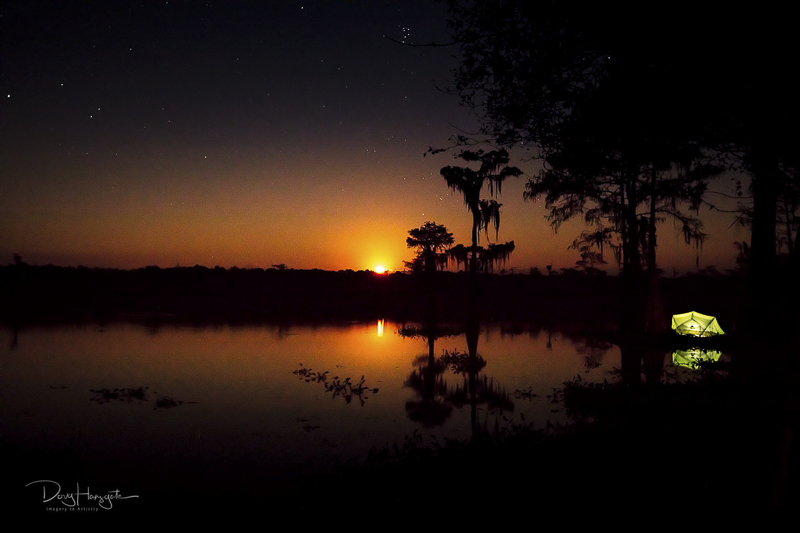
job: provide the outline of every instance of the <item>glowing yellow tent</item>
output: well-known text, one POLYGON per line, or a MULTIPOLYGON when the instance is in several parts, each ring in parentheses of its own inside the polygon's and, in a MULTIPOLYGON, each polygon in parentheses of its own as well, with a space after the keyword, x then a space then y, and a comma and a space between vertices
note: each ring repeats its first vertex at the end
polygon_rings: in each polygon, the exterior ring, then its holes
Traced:
POLYGON ((678 335, 702 337, 707 337, 719 335, 724 335, 724 332, 718 323, 715 317, 706 315, 696 312, 690 312, 686 313, 673 315, 672 320, 672 328, 678 335))

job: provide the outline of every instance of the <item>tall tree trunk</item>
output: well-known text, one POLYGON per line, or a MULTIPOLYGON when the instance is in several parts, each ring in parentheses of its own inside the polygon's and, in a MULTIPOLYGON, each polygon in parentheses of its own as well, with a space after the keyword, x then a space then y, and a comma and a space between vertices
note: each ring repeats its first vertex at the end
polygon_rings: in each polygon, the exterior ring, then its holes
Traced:
POLYGON ((650 185, 650 202, 648 248, 648 271, 647 275, 648 281, 646 318, 645 323, 645 334, 650 335, 662 334, 666 329, 666 320, 658 282, 656 258, 656 169, 654 163, 651 168, 650 185))
POLYGON ((639 248, 639 241, 640 239, 638 221, 636 210, 638 201, 636 187, 636 176, 630 176, 626 183, 627 201, 624 205, 627 227, 628 241, 627 245, 628 263, 628 271, 627 275, 633 279, 641 280, 641 256, 639 248))
POLYGON ((752 151, 753 161, 753 216, 750 265, 744 327, 748 328, 748 335, 761 336, 774 327, 775 284, 777 271, 776 242, 778 159, 773 147, 769 145, 769 135, 766 139, 761 141, 752 151))
POLYGON ((621 181, 619 187, 619 206, 617 215, 620 221, 620 234, 622 243, 621 262, 621 271, 624 273, 629 271, 628 262, 629 260, 627 247, 628 237, 627 224, 625 214, 625 201, 626 199, 624 182, 621 181))
POLYGON ((471 236, 472 242, 472 251, 470 259, 470 273, 474 276, 477 272, 478 237, 478 233, 481 221, 479 205, 476 203, 471 209, 473 216, 473 223, 471 236))
POLYGON ((642 283, 642 274, 639 245, 640 236, 636 210, 638 199, 636 188, 638 174, 630 173, 626 180, 626 189, 627 202, 623 206, 627 229, 627 243, 624 243, 627 258, 626 269, 623 273, 626 295, 626 308, 624 314, 624 327, 627 331, 627 335, 633 338, 639 338, 645 332, 645 304, 642 283))
POLYGON ((650 182, 650 198, 648 232, 648 278, 651 279, 655 278, 657 274, 656 271, 656 173, 655 164, 651 165, 650 182))
POLYGON ((785 222, 787 237, 787 244, 789 256, 792 257, 794 253, 794 246, 792 234, 792 218, 793 208, 790 212, 789 202, 785 201, 783 205, 784 209, 785 222))
MULTIPOLYGON (((800 272, 800 246, 797 245, 800 244, 800 224, 798 224, 794 239, 794 246, 793 250, 790 255, 790 262, 792 270, 791 273, 794 280, 797 285, 798 275, 800 272)), ((794 218, 794 211, 796 211, 796 206, 791 213, 794 218)), ((791 232, 791 226, 790 229, 791 232)))

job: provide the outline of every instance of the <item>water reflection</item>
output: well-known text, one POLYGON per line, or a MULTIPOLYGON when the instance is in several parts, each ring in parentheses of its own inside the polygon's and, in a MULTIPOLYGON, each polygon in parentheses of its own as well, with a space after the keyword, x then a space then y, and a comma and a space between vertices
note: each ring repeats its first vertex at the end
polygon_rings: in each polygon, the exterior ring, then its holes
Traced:
POLYGON ((406 401, 405 407, 408 418, 413 421, 421 423, 424 427, 429 428, 441 426, 451 414, 453 406, 448 400, 448 385, 444 378, 446 366, 442 359, 435 357, 435 342, 438 338, 455 336, 459 331, 438 327, 431 321, 422 327, 405 325, 399 329, 398 333, 401 337, 413 339, 418 338, 425 341, 428 349, 427 354, 418 355, 412 363, 415 368, 404 382, 404 386, 411 388, 416 394, 417 398, 406 401))
POLYGON ((471 437, 475 437, 481 430, 478 418, 478 409, 484 409, 483 430, 487 427, 490 413, 501 417, 503 412, 512 412, 515 406, 506 392, 494 384, 494 379, 481 373, 488 363, 477 351, 480 334, 480 325, 478 321, 469 322, 463 330, 468 351, 444 350, 439 358, 435 356, 435 342, 438 338, 459 336, 459 329, 438 326, 432 316, 423 327, 415 328, 401 328, 398 332, 401 336, 423 338, 428 344, 428 354, 417 356, 413 369, 404 384, 416 392, 416 398, 406 402, 406 409, 409 419, 422 424, 426 429, 441 426, 448 419, 455 408, 469 407, 471 437), (452 384, 444 377, 449 369, 452 384))
POLYGON ((719 361, 722 354, 721 350, 706 349, 698 347, 682 350, 675 350, 672 355, 673 364, 677 366, 681 366, 694 369, 700 368, 705 363, 711 363, 719 361))
POLYGON ((416 369, 412 371, 404 383, 405 386, 411 388, 418 396, 414 399, 406 401, 405 406, 406 412, 409 419, 420 423, 426 428, 431 428, 441 426, 451 414, 453 407, 448 398, 448 387, 443 375, 446 368, 445 363, 431 355, 419 355, 413 363, 416 369))
POLYGON ((310 457, 317 463, 334 458, 359 456, 373 447, 400 441, 422 427, 426 437, 465 439, 494 425, 503 413, 541 421, 565 415, 554 413, 546 394, 580 372, 602 381, 619 362, 619 350, 588 347, 586 340, 553 331, 527 327, 504 329, 492 324, 469 328, 436 324, 394 324, 384 321, 366 323, 294 325, 212 326, 130 323, 89 324, 0 329, 0 391, 3 397, 0 424, 5 439, 25 449, 40 448, 67 449, 79 434, 88 479, 101 478, 113 483, 156 483, 171 471, 172 483, 213 483, 232 476, 244 488, 249 478, 279 480, 305 470, 310 457), (342 384, 349 375, 351 388, 369 388, 368 401, 345 402, 324 386, 303 383, 295 372, 302 363, 303 368, 327 370, 342 384), (525 401, 516 406, 508 391, 526 391, 525 401), (202 465, 203 476, 192 474, 194 465, 202 465))

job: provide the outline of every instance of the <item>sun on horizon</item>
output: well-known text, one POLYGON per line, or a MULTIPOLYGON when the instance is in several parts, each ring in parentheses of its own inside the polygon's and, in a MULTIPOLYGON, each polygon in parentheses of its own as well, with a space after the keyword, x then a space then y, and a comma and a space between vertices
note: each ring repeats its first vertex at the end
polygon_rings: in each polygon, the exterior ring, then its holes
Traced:
POLYGON ((380 274, 382 274, 386 272, 386 268, 384 266, 380 265, 379 265, 374 268, 374 272, 380 274))

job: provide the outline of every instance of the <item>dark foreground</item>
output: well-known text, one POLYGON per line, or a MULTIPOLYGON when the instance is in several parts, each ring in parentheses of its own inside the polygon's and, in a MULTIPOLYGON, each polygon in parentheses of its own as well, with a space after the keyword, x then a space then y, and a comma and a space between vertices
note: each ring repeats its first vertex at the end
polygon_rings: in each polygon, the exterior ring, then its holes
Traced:
MULTIPOLYGON (((647 373, 646 357, 627 345, 622 356, 634 365, 622 371, 621 382, 597 387, 572 382, 559 392, 558 399, 573 415, 573 425, 557 428, 510 423, 504 428, 475 428, 471 441, 426 445, 414 434, 392 449, 377 450, 353 465, 319 465, 314 473, 277 486, 254 465, 228 464, 224 458, 211 457, 206 464, 170 464, 123 491, 140 498, 115 502, 113 509, 79 513, 51 512, 24 485, 34 478, 68 480, 108 488, 120 478, 107 477, 72 450, 22 450, 0 439, 3 480, 0 498, 5 515, 50 520, 57 524, 75 520, 120 524, 156 525, 162 517, 178 518, 182 524, 203 524, 211 517, 237 521, 251 517, 273 524, 278 515, 297 520, 328 520, 321 525, 347 523, 370 528, 365 519, 437 516, 462 518, 484 513, 512 523, 521 515, 528 524, 542 519, 566 522, 577 517, 613 516, 617 522, 646 513, 653 517, 684 510, 722 516, 791 509, 798 498, 797 418, 800 413, 800 380, 797 331, 748 345, 731 342, 732 362, 728 366, 699 372, 696 382, 672 385, 647 373)), ((237 321, 342 319, 380 316, 413 320, 428 314, 431 300, 419 297, 419 280, 406 275, 379 276, 369 272, 290 271, 192 268, 121 271, 18 266, 0 267, 1 317, 13 325, 32 321, 140 317, 144 320, 237 321)), ((546 324, 563 323, 603 332, 620 324, 622 287, 616 278, 584 275, 551 276, 509 275, 485 277, 481 316, 485 319, 546 324)), ((735 276, 701 275, 660 280, 666 315, 693 310, 717 316, 722 324, 735 324, 742 292, 742 281, 735 276)), ((438 318, 458 318, 468 303, 465 276, 450 273, 439 278, 435 303, 438 318)))
MULTIPOLYGON (((681 384, 618 383, 593 386, 574 381, 559 392, 558 399, 573 416, 574 424, 564 427, 539 427, 520 423, 501 428, 477 428, 471 442, 448 442, 426 447, 416 434, 392 448, 377 449, 357 464, 322 467, 315 475, 299 477, 293 485, 272 486, 267 479, 259 479, 257 471, 237 477, 220 475, 225 466, 223 458, 211 458, 208 465, 183 465, 172 472, 194 469, 199 481, 205 472, 222 480, 211 488, 206 482, 193 487, 187 478, 171 479, 167 470, 156 483, 135 489, 138 499, 114 502, 114 509, 79 513, 47 512, 38 496, 19 488, 31 479, 31 473, 80 481, 86 478, 85 464, 68 450, 18 450, 4 443, 2 450, 5 517, 16 515, 62 523, 76 520, 111 524, 156 523, 163 517, 177 518, 183 523, 200 524, 212 517, 234 520, 255 517, 285 516, 305 520, 336 520, 396 518, 419 512, 467 515, 478 510, 509 521, 518 514, 539 520, 612 514, 622 521, 647 513, 656 516, 684 507, 695 513, 725 516, 791 509, 799 497, 797 449, 794 443, 798 410, 797 383, 737 379, 735 368, 699 371, 697 380, 681 384)), ((91 482, 103 484, 94 472, 91 482)))

